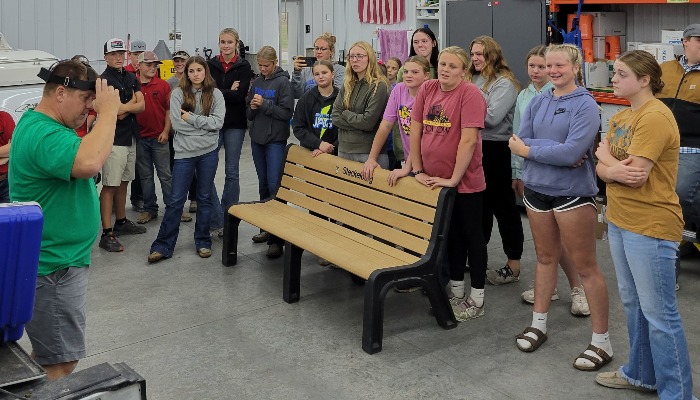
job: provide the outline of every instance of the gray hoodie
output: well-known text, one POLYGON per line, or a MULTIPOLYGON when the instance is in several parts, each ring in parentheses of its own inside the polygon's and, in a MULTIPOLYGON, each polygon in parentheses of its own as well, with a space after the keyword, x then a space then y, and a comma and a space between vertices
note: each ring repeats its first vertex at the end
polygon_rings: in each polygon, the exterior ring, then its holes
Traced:
POLYGON ((223 126, 225 111, 225 105, 223 96, 220 90, 215 88, 213 92, 213 103, 209 116, 202 115, 201 98, 202 91, 193 89, 196 99, 196 106, 194 111, 190 113, 188 121, 182 120, 180 111, 184 99, 182 89, 178 87, 171 92, 170 107, 170 118, 175 135, 173 141, 175 159, 180 159, 196 157, 213 151, 218 147, 219 131, 223 126))
POLYGON ((485 128, 481 131, 482 139, 492 141, 508 141, 513 132, 512 128, 515 105, 518 93, 516 86, 506 77, 499 75, 493 83, 484 91, 486 80, 481 74, 473 76, 473 83, 480 88, 487 103, 487 114, 485 120, 485 128))
POLYGON ((290 135, 290 120, 293 114, 294 104, 294 99, 288 73, 278 66, 267 79, 262 76, 258 77, 251 85, 250 91, 246 100, 246 108, 247 118, 252 121, 249 127, 249 132, 252 142, 263 145, 273 142, 286 141, 290 135), (263 96, 263 103, 261 107, 255 110, 251 109, 250 105, 252 98, 256 94, 263 96))

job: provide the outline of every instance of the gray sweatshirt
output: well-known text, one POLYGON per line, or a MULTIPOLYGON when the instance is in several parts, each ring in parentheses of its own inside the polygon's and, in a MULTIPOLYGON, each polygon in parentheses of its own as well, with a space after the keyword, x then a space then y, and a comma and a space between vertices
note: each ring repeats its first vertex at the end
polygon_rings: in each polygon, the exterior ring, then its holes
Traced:
POLYGON ((171 92, 170 107, 170 118, 175 135, 173 141, 175 159, 180 159, 196 157, 213 151, 218 147, 219 131, 223 126, 225 111, 225 105, 223 96, 220 90, 215 88, 213 92, 213 103, 209 116, 202 115, 201 98, 202 91, 193 89, 196 99, 196 106, 194 111, 190 113, 188 121, 182 120, 180 111, 183 101, 183 93, 181 88, 177 87, 171 92))
POLYGON ((475 75, 472 80, 474 84, 480 88, 487 103, 487 114, 485 120, 485 129, 481 130, 482 139, 492 141, 508 141, 513 132, 512 128, 515 105, 518 93, 516 86, 508 78, 499 75, 493 83, 484 91, 486 79, 480 75, 475 75))
MULTIPOLYGON (((294 71, 291 78, 291 82, 294 93, 294 98, 298 99, 308 90, 317 85, 314 79, 312 69, 311 67, 305 67, 298 71, 294 71)), ((333 67, 334 72, 333 87, 342 88, 345 74, 345 67, 334 62, 333 67)))

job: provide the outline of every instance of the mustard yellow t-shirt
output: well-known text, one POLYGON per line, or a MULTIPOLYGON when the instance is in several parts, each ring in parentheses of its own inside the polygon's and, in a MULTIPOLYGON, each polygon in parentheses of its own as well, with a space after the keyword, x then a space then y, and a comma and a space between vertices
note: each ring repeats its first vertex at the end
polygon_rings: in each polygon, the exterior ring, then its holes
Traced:
POLYGON ((607 197, 608 205, 606 215, 609 221, 621 228, 635 233, 664 240, 680 241, 682 237, 683 219, 678 197, 675 191, 678 170, 680 137, 678 127, 671 111, 658 98, 649 101, 636 111, 628 109, 619 112, 611 118, 607 135, 612 155, 619 160, 623 160, 632 155, 646 158, 654 162, 646 183, 639 188, 634 188, 615 182, 607 185, 607 197))

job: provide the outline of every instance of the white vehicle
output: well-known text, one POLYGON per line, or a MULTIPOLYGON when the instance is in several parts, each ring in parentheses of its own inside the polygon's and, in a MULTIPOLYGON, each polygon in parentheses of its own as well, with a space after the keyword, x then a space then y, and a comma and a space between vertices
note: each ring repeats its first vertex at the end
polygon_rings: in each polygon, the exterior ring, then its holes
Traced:
POLYGON ((37 75, 42 67, 49 69, 55 63, 59 60, 54 56, 46 52, 35 50, 14 50, 9 46, 0 32, 0 110, 5 111, 12 115, 16 123, 24 112, 35 107, 41 98, 44 82, 37 75))

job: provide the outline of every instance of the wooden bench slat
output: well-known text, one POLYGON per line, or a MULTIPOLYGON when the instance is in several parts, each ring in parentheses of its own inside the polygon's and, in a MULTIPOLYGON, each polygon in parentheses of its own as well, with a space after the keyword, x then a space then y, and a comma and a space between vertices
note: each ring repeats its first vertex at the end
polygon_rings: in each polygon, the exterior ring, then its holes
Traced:
POLYGON ((374 170, 374 179, 370 183, 358 177, 362 170, 363 164, 356 162, 336 157, 333 159, 333 163, 329 163, 327 157, 335 157, 327 154, 322 154, 316 157, 312 157, 310 151, 299 146, 294 146, 289 149, 287 156, 287 162, 299 163, 307 167, 347 181, 370 187, 375 190, 390 193, 394 193, 399 196, 433 207, 437 205, 439 194, 439 190, 434 190, 428 191, 415 189, 417 188, 426 188, 414 179, 403 179, 398 181, 396 185, 392 187, 387 184, 387 177, 390 172, 379 168, 374 170), (346 175, 344 168, 348 169, 346 175))
POLYGON ((433 221, 434 218, 435 208, 413 201, 365 187, 356 183, 338 180, 336 176, 332 176, 309 168, 303 168, 295 164, 287 163, 284 171, 285 175, 298 178, 302 180, 344 195, 364 200, 380 207, 390 209, 405 215, 410 216, 423 221, 433 221))
POLYGON ((290 213, 291 207, 284 205, 285 210, 271 203, 283 204, 275 201, 265 203, 249 204, 237 207, 234 214, 240 218, 242 217, 254 224, 256 219, 255 214, 260 220, 269 221, 269 217, 274 216, 279 226, 284 227, 285 237, 282 238, 323 258, 339 265, 343 265, 344 269, 356 275, 366 279, 377 269, 408 265, 418 260, 416 257, 389 247, 380 250, 372 249, 359 241, 372 240, 354 232, 356 238, 349 237, 348 230, 297 209, 290 213), (301 228, 308 225, 311 219, 315 219, 321 222, 327 222, 327 226, 316 225, 317 229, 310 231, 301 228), (392 250, 396 250, 395 254, 401 256, 401 260, 388 254, 392 250), (264 215, 268 218, 259 217, 264 215))
POLYGON ((321 201, 325 202, 354 213, 362 215, 391 227, 395 227, 429 241, 432 230, 432 225, 426 223, 368 203, 335 192, 288 176, 283 176, 282 181, 282 186, 297 192, 299 192, 321 201))
POLYGON ((277 193, 277 197, 306 209, 319 210, 321 214, 330 216, 333 219, 372 235, 394 244, 413 251, 419 254, 425 254, 429 242, 398 230, 379 223, 365 217, 344 210, 332 205, 325 203, 319 201, 282 187, 280 187, 277 193))

